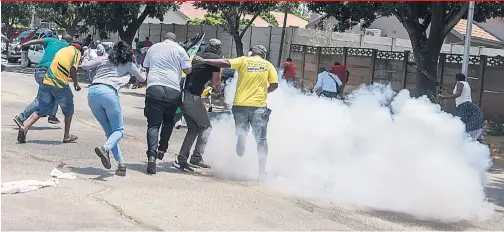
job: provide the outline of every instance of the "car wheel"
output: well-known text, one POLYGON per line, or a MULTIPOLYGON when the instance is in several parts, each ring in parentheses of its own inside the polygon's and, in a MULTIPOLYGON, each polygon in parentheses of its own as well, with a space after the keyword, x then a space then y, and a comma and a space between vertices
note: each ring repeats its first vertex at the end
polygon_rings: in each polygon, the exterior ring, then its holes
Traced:
POLYGON ((16 58, 11 58, 7 59, 9 63, 17 63, 18 59, 16 58))

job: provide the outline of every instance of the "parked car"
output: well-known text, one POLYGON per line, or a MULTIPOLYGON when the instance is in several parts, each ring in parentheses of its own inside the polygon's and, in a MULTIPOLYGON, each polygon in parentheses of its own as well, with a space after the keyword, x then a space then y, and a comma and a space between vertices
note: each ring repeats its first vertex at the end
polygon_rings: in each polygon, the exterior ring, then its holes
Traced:
MULTIPOLYGON (((7 56, 8 61, 14 63, 18 61, 21 57, 21 52, 20 43, 22 43, 26 42, 27 38, 33 31, 34 30, 28 30, 19 34, 9 45, 7 56)), ((56 37, 57 39, 57 34, 56 32, 49 29, 38 29, 31 39, 39 39, 49 37, 56 37)))

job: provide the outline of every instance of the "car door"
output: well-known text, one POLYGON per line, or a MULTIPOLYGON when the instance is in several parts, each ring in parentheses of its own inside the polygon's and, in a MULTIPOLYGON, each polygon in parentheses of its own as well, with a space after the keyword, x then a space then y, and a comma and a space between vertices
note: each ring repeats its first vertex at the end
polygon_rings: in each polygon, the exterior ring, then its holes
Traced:
POLYGON ((44 47, 41 45, 32 45, 31 47, 30 45, 29 59, 32 63, 38 64, 40 61, 43 55, 44 51, 44 47))

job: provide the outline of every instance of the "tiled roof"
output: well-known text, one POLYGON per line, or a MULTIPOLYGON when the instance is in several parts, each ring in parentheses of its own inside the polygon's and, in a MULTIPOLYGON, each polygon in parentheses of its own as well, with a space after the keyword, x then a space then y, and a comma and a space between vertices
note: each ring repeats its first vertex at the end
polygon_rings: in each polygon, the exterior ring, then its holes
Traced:
MULTIPOLYGON (((472 26, 471 36, 474 37, 485 39, 493 41, 502 41, 497 38, 486 31, 474 23, 472 26)), ((456 26, 452 29, 459 33, 463 35, 466 35, 467 21, 468 20, 462 19, 456 24, 456 26)))
MULTIPOLYGON (((193 19, 194 18, 203 18, 207 11, 203 9, 195 8, 192 4, 192 2, 183 2, 180 6, 179 11, 189 18, 193 19)), ((266 27, 270 26, 270 24, 258 16, 254 21, 253 24, 257 27, 266 27)), ((246 19, 250 19, 254 16, 248 15, 245 16, 246 19)))
MULTIPOLYGON (((292 14, 288 14, 287 19, 286 27, 292 26, 293 27, 305 28, 308 23, 309 22, 292 14)), ((280 12, 271 12, 271 13, 275 18, 279 25, 279 27, 282 27, 283 25, 284 17, 284 13, 280 12)))

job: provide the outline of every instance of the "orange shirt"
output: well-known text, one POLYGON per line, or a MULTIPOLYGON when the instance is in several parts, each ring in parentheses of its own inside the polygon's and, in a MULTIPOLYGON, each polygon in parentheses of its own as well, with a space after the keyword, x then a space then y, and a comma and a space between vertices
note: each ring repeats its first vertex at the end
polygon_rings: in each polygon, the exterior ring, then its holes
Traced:
POLYGON ((282 66, 285 68, 286 67, 288 68, 285 70, 284 77, 287 79, 291 79, 295 78, 296 74, 296 66, 293 62, 285 61, 282 66))

